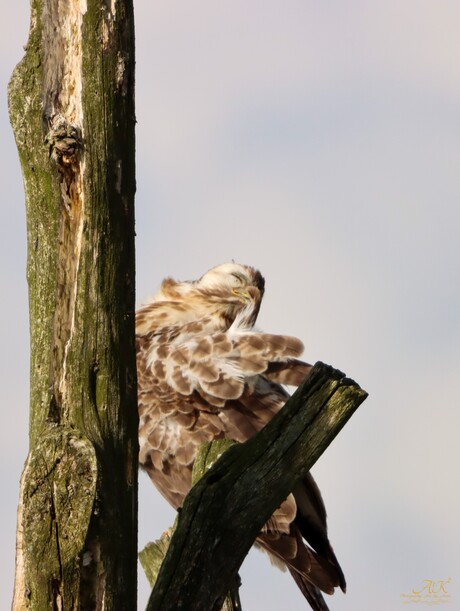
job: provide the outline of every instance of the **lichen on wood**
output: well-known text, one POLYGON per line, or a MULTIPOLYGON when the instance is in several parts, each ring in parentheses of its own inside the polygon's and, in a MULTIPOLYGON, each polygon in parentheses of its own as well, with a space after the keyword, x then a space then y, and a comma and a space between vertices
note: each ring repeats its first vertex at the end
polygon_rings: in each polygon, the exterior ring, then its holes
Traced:
POLYGON ((137 510, 137 425, 134 323, 134 24, 132 0, 119 0, 109 3, 99 0, 32 0, 30 33, 25 55, 14 71, 9 86, 9 111, 23 172, 26 201, 31 348, 30 451, 22 477, 18 513, 17 558, 14 609, 134 609, 136 604, 137 510))
POLYGON ((67 587, 78 572, 80 564, 89 560, 80 557, 85 545, 92 513, 95 509, 97 474, 97 462, 93 446, 86 438, 80 437, 73 431, 57 425, 55 429, 33 448, 30 453, 24 473, 24 501, 23 540, 29 556, 36 559, 46 559, 46 572, 41 561, 30 565, 30 570, 35 572, 37 581, 45 573, 52 575, 48 585, 59 584, 56 593, 50 592, 49 597, 59 600, 63 609, 68 599, 67 587))

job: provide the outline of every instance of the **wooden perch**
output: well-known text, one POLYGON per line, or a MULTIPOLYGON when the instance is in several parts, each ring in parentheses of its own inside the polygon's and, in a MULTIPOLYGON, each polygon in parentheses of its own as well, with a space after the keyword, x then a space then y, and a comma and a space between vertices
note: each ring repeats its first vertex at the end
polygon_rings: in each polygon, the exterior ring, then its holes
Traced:
POLYGON ((317 363, 303 383, 283 408, 262 431, 244 444, 235 444, 226 451, 192 488, 179 512, 176 528, 147 606, 147 611, 191 610, 196 611, 220 611, 227 592, 232 589, 239 568, 263 525, 294 488, 296 484, 310 469, 368 394, 341 372, 323 363, 317 363))

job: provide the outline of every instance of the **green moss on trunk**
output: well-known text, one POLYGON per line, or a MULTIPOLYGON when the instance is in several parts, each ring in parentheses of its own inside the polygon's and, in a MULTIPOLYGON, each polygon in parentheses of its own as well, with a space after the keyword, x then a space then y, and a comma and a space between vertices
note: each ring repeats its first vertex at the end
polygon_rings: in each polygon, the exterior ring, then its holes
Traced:
POLYGON ((94 0, 63 3, 58 0, 32 0, 31 27, 25 56, 13 73, 9 89, 9 110, 23 172, 27 214, 28 265, 31 343, 30 452, 22 478, 18 525, 18 549, 14 609, 134 609, 136 605, 137 500, 137 424, 134 328, 134 33, 132 1, 119 1, 109 4, 94 0))

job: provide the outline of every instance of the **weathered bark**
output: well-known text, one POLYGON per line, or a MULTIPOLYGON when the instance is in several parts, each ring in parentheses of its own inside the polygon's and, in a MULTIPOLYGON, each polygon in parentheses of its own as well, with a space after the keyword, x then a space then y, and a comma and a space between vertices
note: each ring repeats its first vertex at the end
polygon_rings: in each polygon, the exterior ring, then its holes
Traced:
MULTIPOLYGON (((150 585, 153 589, 162 563, 166 556, 170 539, 170 532, 165 532, 159 540, 147 544, 143 550, 139 554, 139 558, 150 585)), ((242 611, 241 603, 239 595, 239 588, 242 583, 237 575, 234 586, 226 597, 221 611, 242 611)))
POLYGON ((30 33, 25 55, 12 76, 9 89, 10 116, 23 170, 27 215, 31 358, 30 450, 21 480, 18 521, 14 609, 136 609, 137 503, 137 424, 134 325, 134 29, 132 0, 32 0, 30 33))
MULTIPOLYGON (((162 534, 161 538, 153 542, 148 543, 139 554, 139 559, 151 587, 154 588, 162 564, 166 557, 171 539, 177 524, 177 518, 174 525, 162 534)), ((212 465, 225 451, 237 442, 223 438, 212 443, 203 443, 199 449, 197 456, 194 463, 192 475, 192 484, 195 485, 212 465)), ((237 574, 234 580, 230 591, 227 595, 221 611, 241 611, 241 604, 239 594, 239 588, 242 582, 237 574)))
MULTIPOLYGON (((299 479, 306 474, 368 394, 341 372, 321 363, 317 363, 305 381, 274 419, 260 433, 244 444, 235 444, 216 461, 214 444, 205 450, 201 460, 200 470, 213 465, 195 485, 187 496, 178 516, 177 523, 148 604, 147 611, 171 611, 180 609, 198 611, 220 611, 227 592, 231 589, 240 566, 264 523, 294 488, 299 479)), ((217 454, 222 451, 218 445, 217 454)))

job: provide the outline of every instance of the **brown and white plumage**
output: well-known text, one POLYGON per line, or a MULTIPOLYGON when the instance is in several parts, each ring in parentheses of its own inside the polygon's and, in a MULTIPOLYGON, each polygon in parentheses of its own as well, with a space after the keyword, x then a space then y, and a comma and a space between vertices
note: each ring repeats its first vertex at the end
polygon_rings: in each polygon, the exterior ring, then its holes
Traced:
MULTIPOLYGON (((303 351, 303 345, 297 338, 256 332, 253 328, 264 292, 264 279, 258 270, 231 262, 213 268, 197 281, 180 282, 167 278, 155 298, 138 310, 136 317, 138 383, 140 462, 164 497, 177 509, 191 488, 191 471, 198 447, 203 442, 223 438, 244 442, 261 429, 286 402, 288 395, 281 384, 299 385, 310 370, 309 365, 297 359, 303 351)), ((288 568, 312 608, 318 611, 328 609, 320 591, 332 593, 338 585, 345 591, 345 579, 327 537, 326 514, 321 495, 312 477, 308 474, 267 522, 256 542, 288 568)))

